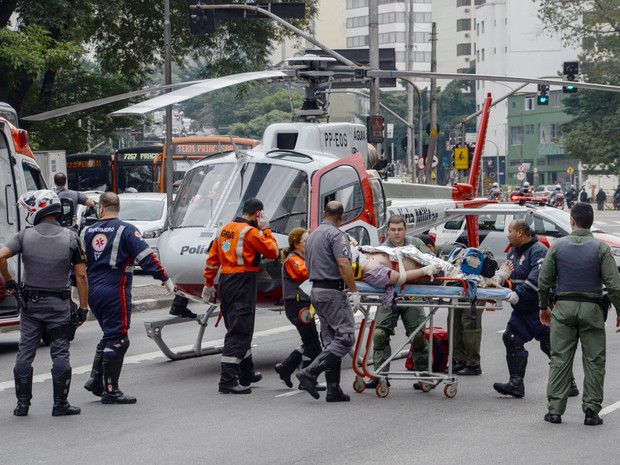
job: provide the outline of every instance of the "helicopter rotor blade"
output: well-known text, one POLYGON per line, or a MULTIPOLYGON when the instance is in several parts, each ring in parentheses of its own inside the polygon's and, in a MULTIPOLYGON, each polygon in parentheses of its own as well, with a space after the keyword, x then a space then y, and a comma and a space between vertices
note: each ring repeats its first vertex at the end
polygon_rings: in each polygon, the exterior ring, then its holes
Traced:
POLYGON ((140 114, 144 114, 172 104, 178 103, 197 96, 219 89, 245 82, 256 80, 279 78, 283 78, 288 75, 282 71, 272 70, 265 71, 242 73, 223 77, 206 80, 179 90, 162 95, 111 113, 111 115, 140 114))
POLYGON ((127 99, 155 92, 189 86, 203 81, 193 81, 152 87, 131 92, 108 97, 96 100, 68 106, 29 116, 24 117, 19 119, 29 121, 42 121, 66 115, 72 113, 89 109, 127 99))

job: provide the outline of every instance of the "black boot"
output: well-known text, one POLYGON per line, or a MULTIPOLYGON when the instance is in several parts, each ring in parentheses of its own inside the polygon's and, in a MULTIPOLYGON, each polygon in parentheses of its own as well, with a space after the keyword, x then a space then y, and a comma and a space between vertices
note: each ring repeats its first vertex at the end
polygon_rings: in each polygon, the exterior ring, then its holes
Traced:
POLYGON ((27 416, 29 411, 30 401, 32 397, 32 386, 33 370, 32 367, 26 375, 20 375, 14 368, 14 374, 15 388, 17 400, 17 405, 13 412, 15 416, 27 416))
POLYGON ((575 381, 574 376, 572 379, 571 377, 571 382, 570 387, 568 393, 568 397, 575 397, 579 396, 580 393, 575 381))
POLYGON ((96 397, 101 397, 104 391, 103 376, 103 351, 97 350, 93 361, 93 365, 91 370, 90 377, 87 381, 84 386, 85 389, 93 393, 96 397))
POLYGON ((514 355, 507 355, 506 358, 510 375, 510 380, 506 383, 494 383, 493 388, 499 393, 503 395, 509 395, 516 398, 523 398, 525 393, 523 381, 527 364, 527 357, 514 355))
POLYGON ((116 359, 110 360, 104 360, 102 366, 105 386, 105 390, 101 397, 102 404, 133 404, 138 401, 135 397, 126 395, 119 389, 118 384, 123 363, 124 357, 118 355, 116 359))
POLYGON ((242 360, 239 366, 239 384, 245 387, 249 387, 252 383, 256 383, 262 380, 262 374, 259 372, 254 370, 254 366, 252 356, 250 355, 242 360))
POLYGON ((325 372, 325 376, 327 384, 326 402, 346 402, 350 401, 350 396, 344 394, 340 386, 341 364, 341 359, 339 361, 330 366, 325 372))
POLYGON ((249 394, 252 392, 250 387, 239 384, 239 365, 232 363, 221 363, 221 375, 219 385, 219 392, 225 394, 249 394))
POLYGON ((588 408, 585 413, 584 425, 593 426, 599 425, 603 424, 603 419, 595 412, 588 408))
POLYGON ((54 406, 53 404, 52 416, 62 416, 77 415, 81 413, 81 409, 78 407, 71 406, 67 400, 71 382, 71 368, 60 375, 55 377, 52 371, 53 392, 54 406))
POLYGON ((307 391, 310 395, 316 399, 321 398, 317 389, 317 378, 319 374, 326 370, 331 366, 341 360, 341 358, 332 353, 327 351, 322 351, 308 367, 296 373, 296 376, 300 382, 300 388, 307 391))
POLYGON ((280 363, 276 364, 274 367, 280 378, 285 384, 287 387, 292 388, 293 384, 291 380, 291 377, 294 372, 301 363, 302 361, 302 354, 298 349, 292 351, 286 359, 280 363))
POLYGON ((189 299, 179 296, 175 296, 170 309, 169 314, 180 317, 195 319, 198 315, 188 309, 187 304, 188 306, 189 299))

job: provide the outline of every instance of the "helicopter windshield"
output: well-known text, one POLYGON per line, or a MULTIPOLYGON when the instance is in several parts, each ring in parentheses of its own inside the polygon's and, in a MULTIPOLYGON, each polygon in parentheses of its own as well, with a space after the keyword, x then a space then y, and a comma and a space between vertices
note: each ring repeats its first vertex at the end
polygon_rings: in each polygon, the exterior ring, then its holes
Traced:
POLYGON ((275 232, 286 234, 295 227, 308 227, 308 178, 305 172, 293 168, 263 163, 247 163, 239 167, 233 164, 220 163, 200 167, 189 171, 177 195, 172 221, 172 227, 210 226, 218 227, 229 222, 237 216, 241 216, 243 204, 247 198, 257 198, 263 202, 266 214, 270 219, 270 227, 275 232))

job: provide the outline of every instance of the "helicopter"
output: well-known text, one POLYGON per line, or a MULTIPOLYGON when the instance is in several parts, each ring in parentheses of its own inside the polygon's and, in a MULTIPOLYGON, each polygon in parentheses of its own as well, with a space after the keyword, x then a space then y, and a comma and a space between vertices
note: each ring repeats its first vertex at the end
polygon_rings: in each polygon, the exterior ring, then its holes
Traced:
MULTIPOLYGON (((247 73, 201 81, 169 93, 117 111, 111 114, 143 114, 224 87, 254 80, 264 80, 303 86, 305 94, 302 108, 295 113, 296 122, 273 124, 266 128, 260 144, 252 149, 214 154, 195 164, 186 174, 177 194, 158 244, 158 256, 176 285, 178 296, 199 301, 204 283, 203 272, 210 244, 219 228, 240 214, 246 198, 255 197, 262 201, 274 235, 281 249, 288 245, 288 232, 298 225, 312 231, 320 224, 324 207, 331 200, 339 200, 345 208, 342 228, 360 245, 378 245, 385 239, 387 221, 390 215, 397 214, 404 216, 409 234, 420 233, 465 213, 468 223, 468 244, 477 245, 477 209, 490 202, 485 198, 476 198, 475 193, 492 100, 489 93, 484 103, 468 182, 445 187, 388 181, 384 183, 376 169, 379 157, 367 144, 367 128, 364 124, 320 122, 329 111, 329 91, 335 83, 367 82, 371 78, 408 76, 433 77, 433 73, 370 70, 366 68, 343 65, 333 58, 308 55, 287 60, 281 69, 247 73)), ((174 318, 146 324, 147 333, 167 356, 173 360, 218 353, 218 347, 202 348, 201 341, 208 320, 216 308, 214 304, 198 319, 200 330, 196 344, 189 350, 174 352, 163 342, 161 335, 164 326, 193 320, 185 318, 174 318)), ((277 304, 281 296, 281 266, 277 260, 262 260, 258 278, 258 301, 277 304)), ((453 74, 443 74, 435 77, 476 80, 484 79, 505 81, 561 84, 563 82, 540 79, 453 74)), ((74 111, 70 108, 56 110, 25 119, 43 119, 74 111)), ((619 91, 618 87, 578 82, 580 87, 619 91)), ((93 106, 120 100, 123 95, 93 102, 93 106)))

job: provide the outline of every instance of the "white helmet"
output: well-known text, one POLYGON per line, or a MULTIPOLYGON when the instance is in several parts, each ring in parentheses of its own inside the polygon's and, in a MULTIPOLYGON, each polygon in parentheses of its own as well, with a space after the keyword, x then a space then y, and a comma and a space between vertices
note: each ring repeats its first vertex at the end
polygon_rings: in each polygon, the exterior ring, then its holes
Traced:
POLYGON ((529 188, 530 186, 529 182, 525 181, 523 184, 523 187, 529 188))
POLYGON ((561 184, 557 183, 559 184, 556 184, 555 189, 557 190, 561 190, 562 188, 561 184))
POLYGON ((53 214, 58 218, 59 218, 62 213, 62 207, 61 202, 57 194, 50 190, 40 190, 36 191, 30 191, 23 194, 18 201, 18 205, 25 209, 28 213, 26 218, 27 222, 33 225, 37 225, 44 217, 53 214))
POLYGON ((497 182, 493 182, 492 187, 495 188, 499 187, 498 183, 497 182))

